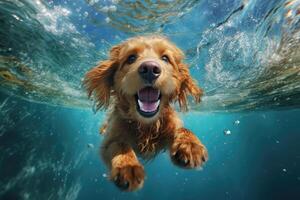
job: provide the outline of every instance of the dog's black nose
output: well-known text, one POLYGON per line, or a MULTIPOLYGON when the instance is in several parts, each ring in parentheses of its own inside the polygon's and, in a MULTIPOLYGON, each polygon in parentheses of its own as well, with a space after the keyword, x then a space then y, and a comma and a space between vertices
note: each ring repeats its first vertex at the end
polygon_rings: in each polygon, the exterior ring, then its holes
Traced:
POLYGON ((139 68, 138 71, 143 80, 147 81, 147 83, 152 83, 159 77, 161 73, 161 69, 160 65, 156 62, 152 61, 145 61, 147 62, 143 62, 139 68))

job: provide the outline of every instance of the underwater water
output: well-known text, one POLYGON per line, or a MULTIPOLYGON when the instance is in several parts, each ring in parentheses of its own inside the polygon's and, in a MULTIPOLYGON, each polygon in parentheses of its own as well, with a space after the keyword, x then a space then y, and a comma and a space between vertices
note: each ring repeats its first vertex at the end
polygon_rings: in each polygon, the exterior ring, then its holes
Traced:
POLYGON ((0 0, 0 195, 0 199, 161 199, 300 199, 300 0, 295 0, 144 0, 140 1, 102 0, 44 0, 0 0), (191 104, 189 113, 180 114, 187 128, 195 132, 208 149, 210 159, 201 170, 183 170, 173 165, 167 152, 161 153, 152 161, 144 163, 147 177, 143 188, 137 192, 129 193, 121 192, 108 180, 108 174, 103 162, 99 159, 99 146, 103 138, 97 133, 105 115, 104 111, 94 113, 92 104, 82 86, 82 78, 87 71, 101 60, 106 58, 108 50, 114 45, 129 37, 149 33, 165 34, 186 53, 186 62, 190 64, 191 73, 204 90, 205 94, 200 105, 191 104))

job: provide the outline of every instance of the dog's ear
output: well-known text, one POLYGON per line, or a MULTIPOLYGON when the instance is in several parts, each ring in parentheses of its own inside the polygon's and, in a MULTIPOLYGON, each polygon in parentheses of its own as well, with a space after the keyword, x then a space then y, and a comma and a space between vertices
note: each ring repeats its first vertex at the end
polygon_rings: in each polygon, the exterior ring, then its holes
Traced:
POLYGON ((179 87, 177 92, 178 96, 178 100, 179 106, 181 111, 187 111, 188 109, 188 95, 190 95, 194 98, 195 102, 196 103, 200 103, 203 92, 201 88, 197 86, 197 84, 195 80, 191 77, 188 66, 186 64, 180 63, 178 64, 179 74, 179 78, 180 82, 179 87))
POLYGON ((83 84, 86 89, 88 93, 89 99, 94 93, 94 99, 96 103, 96 108, 97 110, 102 108, 106 109, 109 105, 110 100, 110 96, 111 96, 114 83, 114 75, 117 69, 119 64, 118 59, 120 50, 120 46, 116 46, 112 48, 110 52, 110 56, 109 60, 106 60, 101 62, 95 67, 86 73, 83 83, 83 84))

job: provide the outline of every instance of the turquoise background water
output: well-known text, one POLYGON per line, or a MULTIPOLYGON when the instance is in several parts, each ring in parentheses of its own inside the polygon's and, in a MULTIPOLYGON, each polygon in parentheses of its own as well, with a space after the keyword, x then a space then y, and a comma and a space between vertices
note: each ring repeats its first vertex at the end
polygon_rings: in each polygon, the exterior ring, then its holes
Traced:
POLYGON ((196 133, 208 149, 210 157, 207 163, 202 170, 182 170, 172 164, 167 152, 159 155, 152 161, 145 163, 145 168, 147 177, 144 186, 140 191, 132 193, 121 192, 111 183, 107 180, 105 167, 98 155, 98 146, 102 139, 97 133, 102 114, 95 116, 92 112, 30 103, 11 97, 4 108, 13 109, 5 117, 5 121, 11 120, 12 124, 5 122, 0 123, 7 126, 7 131, 1 135, 1 199, 199 199, 299 199, 299 191, 300 174, 299 165, 300 160, 299 151, 300 140, 299 129, 299 110, 217 114, 193 112, 182 116, 186 126, 196 133), (223 129, 231 129, 231 135, 224 135, 223 129), (26 112, 30 111, 31 115, 23 118, 26 112), (238 126, 233 123, 237 120, 241 121, 238 126))

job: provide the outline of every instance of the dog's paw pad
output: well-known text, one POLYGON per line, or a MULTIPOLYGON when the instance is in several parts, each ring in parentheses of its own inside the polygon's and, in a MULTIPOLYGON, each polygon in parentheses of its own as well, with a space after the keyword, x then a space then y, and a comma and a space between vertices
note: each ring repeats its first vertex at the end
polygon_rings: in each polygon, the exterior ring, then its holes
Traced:
POLYGON ((116 186, 122 190, 127 191, 132 191, 141 188, 143 184, 144 180, 144 170, 142 166, 141 165, 137 165, 129 166, 130 165, 122 167, 113 169, 112 170, 111 175, 111 179, 112 179, 116 186))
POLYGON ((191 142, 187 142, 189 143, 181 143, 173 145, 171 152, 171 157, 173 162, 177 165, 184 168, 196 168, 201 166, 206 162, 208 158, 208 154, 206 149, 203 145, 191 142))

